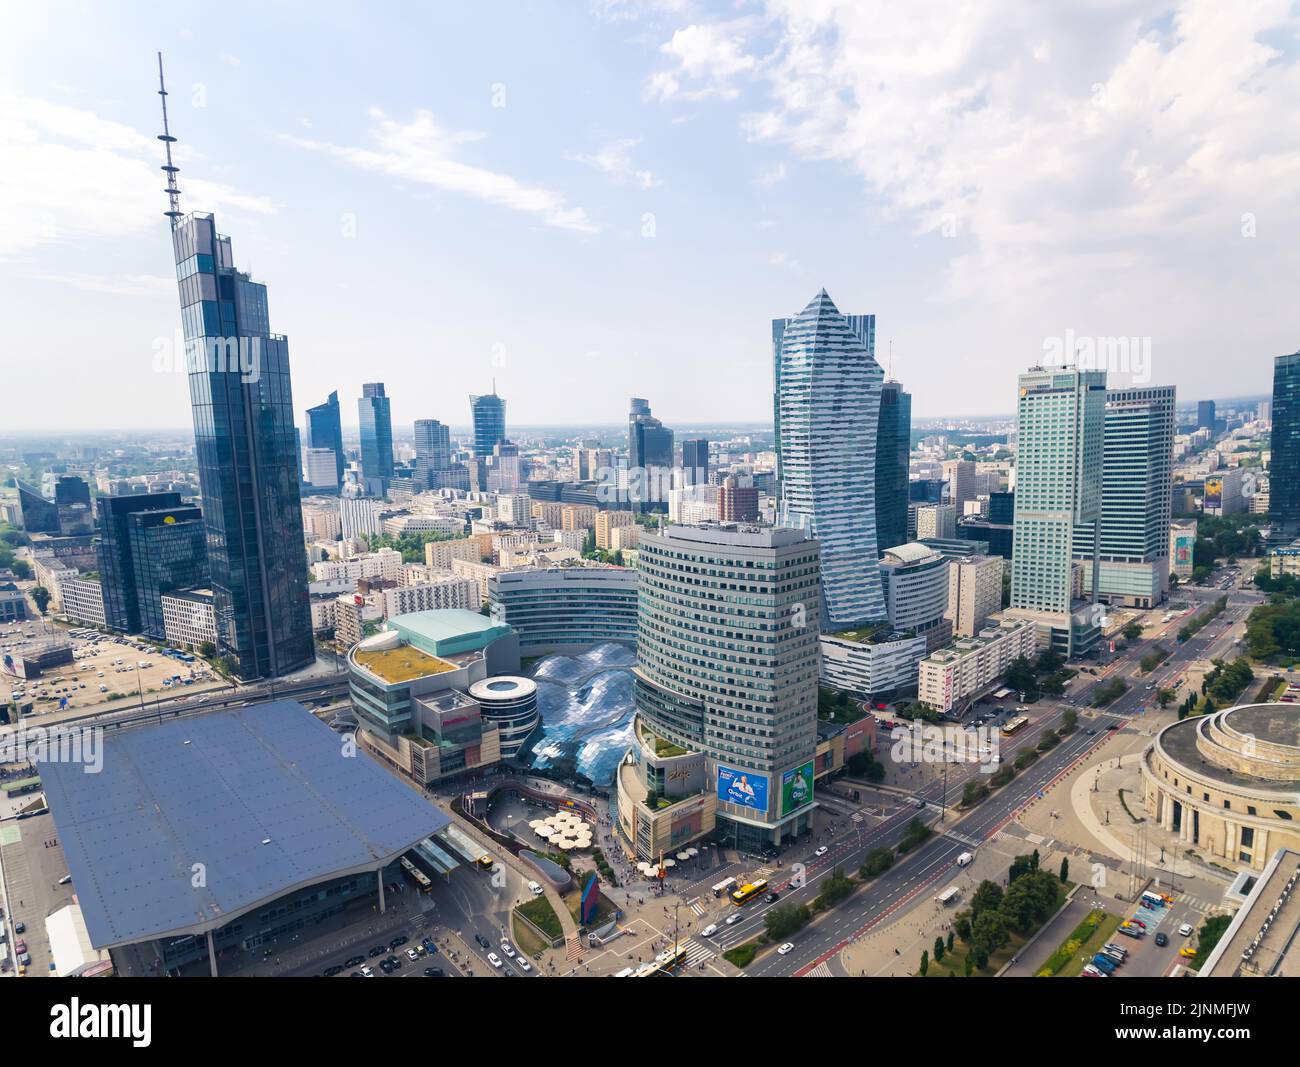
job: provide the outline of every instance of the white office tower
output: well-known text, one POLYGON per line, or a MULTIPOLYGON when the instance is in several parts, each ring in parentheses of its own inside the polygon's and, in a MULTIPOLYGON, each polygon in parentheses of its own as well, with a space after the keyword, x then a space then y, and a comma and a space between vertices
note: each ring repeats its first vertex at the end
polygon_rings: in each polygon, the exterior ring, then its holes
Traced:
POLYGON ((844 317, 823 289, 795 318, 773 321, 775 404, 779 489, 778 525, 801 529, 821 545, 822 629, 833 632, 857 628, 887 618, 879 573, 875 510, 875 452, 883 372, 871 354, 874 325, 873 316, 844 317))
POLYGON ((1100 637, 1100 612, 1093 609, 1096 599, 1098 529, 1100 521, 1106 390, 1106 372, 1069 367, 1035 368, 1018 377, 1016 484, 1010 615, 1035 621, 1041 643, 1072 659, 1092 649, 1100 637), (1074 540, 1085 527, 1089 529, 1092 584, 1087 597, 1076 597, 1074 540))

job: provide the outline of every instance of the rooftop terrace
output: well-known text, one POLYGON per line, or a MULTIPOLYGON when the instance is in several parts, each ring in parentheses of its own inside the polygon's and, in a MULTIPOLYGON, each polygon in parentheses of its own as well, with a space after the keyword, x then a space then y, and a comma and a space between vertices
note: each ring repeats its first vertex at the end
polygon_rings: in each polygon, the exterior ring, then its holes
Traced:
POLYGON ((402 645, 395 648, 370 651, 357 648, 352 655, 357 663, 388 684, 395 684, 412 681, 416 679, 455 670, 455 665, 440 658, 429 655, 409 645, 402 645))

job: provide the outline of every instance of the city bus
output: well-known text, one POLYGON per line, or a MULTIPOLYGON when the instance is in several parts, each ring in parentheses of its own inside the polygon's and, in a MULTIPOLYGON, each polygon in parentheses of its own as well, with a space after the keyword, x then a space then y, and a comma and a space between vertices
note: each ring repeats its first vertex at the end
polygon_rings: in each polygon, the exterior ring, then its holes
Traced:
POLYGON ((431 891, 432 885, 431 881, 425 873, 421 870, 407 857, 403 856, 400 861, 401 868, 406 875, 416 886, 420 892, 427 893, 431 891))
POLYGON ((1028 725, 1030 719, 1026 716, 1017 716, 1007 721, 1002 727, 1002 733, 1005 735, 1011 735, 1028 725))
POLYGON ((766 890, 768 883, 766 879, 758 879, 751 883, 748 883, 730 892, 731 901, 738 906, 743 905, 766 890))
POLYGON ((652 964, 636 972, 635 976, 642 977, 671 973, 686 959, 687 953, 685 948, 678 947, 665 950, 657 955, 652 964))
POLYGON ((735 877, 729 877, 724 880, 712 886, 712 892, 715 898, 720 898, 724 893, 729 892, 732 887, 737 884, 735 877))
POLYGON ((41 787, 41 779, 37 776, 20 779, 6 783, 3 788, 6 797, 14 797, 24 795, 38 791, 41 787))

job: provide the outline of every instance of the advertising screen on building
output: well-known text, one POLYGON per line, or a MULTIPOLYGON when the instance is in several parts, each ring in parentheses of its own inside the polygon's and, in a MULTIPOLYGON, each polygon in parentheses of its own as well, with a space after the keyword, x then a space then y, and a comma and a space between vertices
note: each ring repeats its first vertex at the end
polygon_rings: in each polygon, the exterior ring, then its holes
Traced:
POLYGON ((1207 478, 1205 482, 1204 495, 1204 507, 1220 507, 1222 503, 1223 480, 1219 478, 1207 478))
POLYGON ((801 766, 785 771, 782 775, 782 815, 788 814, 811 801, 813 797, 814 763, 810 761, 801 766))
POLYGON ((739 770, 720 765, 717 769, 717 797, 720 801, 764 812, 768 811, 768 779, 758 772, 739 770))
POLYGON ((1180 534, 1175 537, 1174 546, 1174 564, 1190 566, 1192 562, 1195 539, 1195 534, 1180 534))

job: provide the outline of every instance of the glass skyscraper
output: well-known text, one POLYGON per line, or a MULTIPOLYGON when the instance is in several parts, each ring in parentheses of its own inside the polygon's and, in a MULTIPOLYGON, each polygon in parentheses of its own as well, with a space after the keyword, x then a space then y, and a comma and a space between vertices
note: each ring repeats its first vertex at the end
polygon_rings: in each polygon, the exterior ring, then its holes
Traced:
POLYGON ((649 403, 645 399, 633 397, 630 404, 628 458, 628 498, 634 510, 651 511, 667 511, 667 489, 671 487, 671 471, 674 461, 674 433, 652 415, 649 403))
POLYGON ((1269 482, 1269 513, 1274 529, 1269 541, 1276 543, 1286 541, 1300 535, 1300 351, 1294 354, 1275 357, 1273 387, 1270 477, 1269 482))
POLYGON ((27 533, 47 533, 60 534, 59 512, 56 504, 46 499, 38 488, 15 478, 21 515, 24 528, 27 533))
POLYGON ((363 387, 363 395, 358 402, 361 454, 361 472, 368 494, 384 497, 394 476, 394 467, 390 399, 386 395, 383 383, 365 383, 363 387))
POLYGON ((342 438, 340 410, 337 390, 330 393, 326 402, 308 409, 306 413, 308 422, 308 447, 315 449, 327 449, 333 452, 336 459, 337 483, 340 487, 344 483, 345 457, 342 438))
POLYGON ((494 447, 499 443, 506 440, 505 425, 505 401, 496 394, 495 385, 491 394, 470 397, 473 432, 473 447, 475 458, 485 458, 492 455, 494 447))
POLYGON ((1080 608, 1074 596, 1074 544, 1087 533, 1093 579, 1090 600, 1097 600, 1096 529, 1100 520, 1106 389, 1106 372, 1067 367, 1037 368, 1019 376, 1015 506, 1010 607, 1017 616, 1032 619, 1050 638, 1053 648, 1070 658, 1088 650, 1101 634, 1095 613, 1080 608))
POLYGON ((707 484, 709 480, 709 442, 705 437, 694 439, 684 439, 681 444, 683 477, 687 484, 707 484))
POLYGON ((876 521, 876 450, 883 372, 873 357, 874 316, 843 316, 823 289, 796 317, 773 321, 775 405, 779 483, 779 525, 797 527, 821 544, 822 629, 835 633, 882 621, 887 617, 880 576, 876 521))
POLYGON ((438 420, 432 419, 425 419, 414 422, 416 480, 422 488, 438 487, 434 485, 433 471, 446 472, 450 467, 450 441, 449 428, 438 420))
POLYGON ((878 427, 875 477, 877 546, 880 551, 905 544, 907 540, 907 516, 910 490, 909 478, 911 397, 897 381, 886 381, 882 386, 878 427))
POLYGON ((238 676, 245 679, 280 676, 311 664, 314 659, 287 337, 271 332, 266 287, 234 267, 230 237, 217 233, 213 215, 196 213, 173 220, 172 235, 187 356, 197 461, 220 654, 236 659, 238 676))

